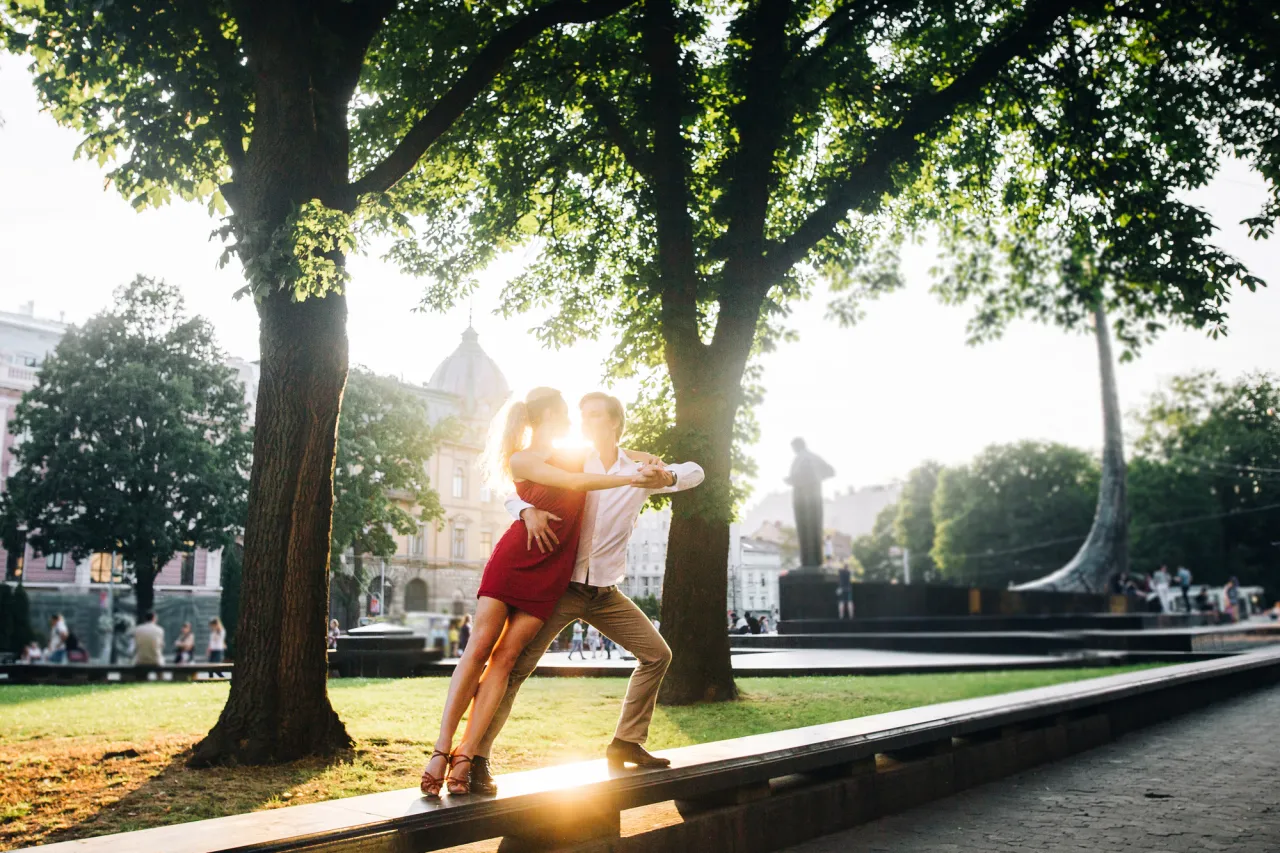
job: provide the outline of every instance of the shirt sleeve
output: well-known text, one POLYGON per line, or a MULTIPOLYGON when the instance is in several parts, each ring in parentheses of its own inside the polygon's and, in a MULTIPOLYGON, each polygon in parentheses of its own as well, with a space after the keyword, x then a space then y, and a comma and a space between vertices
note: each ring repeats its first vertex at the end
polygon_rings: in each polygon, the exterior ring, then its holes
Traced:
POLYGON ((505 500, 505 507, 515 520, 519 520, 521 512, 525 509, 533 507, 533 505, 526 502, 518 496, 518 494, 513 492, 508 495, 505 500))
POLYGON ((705 474, 701 466, 694 462, 668 464, 667 468, 676 474, 677 479, 674 486, 653 490, 653 494, 662 494, 678 492, 696 487, 703 482, 705 474))

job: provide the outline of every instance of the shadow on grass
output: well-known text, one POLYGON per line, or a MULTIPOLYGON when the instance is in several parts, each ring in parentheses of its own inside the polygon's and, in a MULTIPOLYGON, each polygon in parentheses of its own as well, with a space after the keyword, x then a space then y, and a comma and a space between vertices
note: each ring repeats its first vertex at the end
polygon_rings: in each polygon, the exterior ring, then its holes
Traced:
POLYGON ((222 767, 196 770, 185 766, 191 750, 189 744, 164 758, 141 747, 110 747, 99 756, 98 765, 105 780, 90 773, 82 781, 91 800, 78 804, 74 822, 53 828, 37 840, 49 843, 162 826, 327 799, 321 780, 354 763, 359 754, 356 750, 327 759, 306 759, 285 765, 256 767, 222 767), (127 791, 117 799, 111 799, 115 790, 127 791), (91 797, 96 787, 99 797, 91 797))

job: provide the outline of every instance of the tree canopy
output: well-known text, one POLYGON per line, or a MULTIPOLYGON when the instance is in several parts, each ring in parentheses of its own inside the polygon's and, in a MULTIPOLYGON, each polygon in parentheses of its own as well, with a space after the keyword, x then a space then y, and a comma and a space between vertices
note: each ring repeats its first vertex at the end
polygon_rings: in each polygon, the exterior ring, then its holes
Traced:
POLYGON ((1280 539, 1275 532, 1280 513, 1280 378, 1270 374, 1252 374, 1230 382, 1208 371, 1175 378, 1137 417, 1140 432, 1135 443, 1142 463, 1131 469, 1135 569, 1148 573, 1163 564, 1185 565, 1206 582, 1221 583, 1234 574, 1245 584, 1258 583, 1274 589, 1280 581, 1280 539))
POLYGON ((114 306, 89 320, 83 328, 70 328, 40 370, 36 387, 24 395, 8 428, 24 438, 13 450, 19 467, 9 478, 0 506, 6 538, 12 540, 22 532, 40 553, 66 552, 78 560, 97 552, 117 552, 122 556, 141 610, 151 609, 154 577, 175 553, 226 546, 243 525, 252 432, 248 429, 244 390, 218 348, 211 325, 204 318, 186 316, 180 291, 172 285, 140 276, 117 291, 114 306))
POLYGON ((1011 317, 1026 313, 1075 327, 1102 302, 1122 340, 1136 345, 1169 321, 1221 331, 1231 289, 1261 283, 1213 242, 1209 217, 1183 198, 1234 154, 1275 178, 1277 10, 1262 2, 1184 4, 1173 12, 1155 0, 1124 3, 847 2, 647 0, 588 30, 549 34, 538 43, 543 62, 516 64, 499 76, 497 94, 466 117, 477 126, 503 128, 492 140, 473 133, 449 150, 476 176, 476 195, 452 196, 452 224, 431 235, 435 251, 414 250, 408 266, 433 276, 426 303, 442 307, 468 292, 485 253, 454 251, 534 238, 538 259, 503 294, 505 311, 550 311, 537 334, 556 347, 608 332, 617 342, 606 376, 641 378, 667 432, 664 453, 697 458, 708 472, 708 487, 675 497, 663 619, 677 657, 663 689, 668 702, 734 695, 726 643, 709 615, 725 608, 710 574, 724 564, 733 500, 734 442, 758 397, 754 357, 786 340, 787 307, 825 278, 836 293, 829 314, 856 323, 866 301, 901 284, 896 264, 903 241, 924 227, 936 227, 948 252, 938 291, 949 300, 977 302, 974 337, 997 333, 1011 317))
POLYGON ((988 448, 967 465, 944 469, 939 476, 933 511, 937 534, 931 552, 943 579, 980 586, 1004 587, 1008 582, 1031 581, 1060 567, 1074 554, 1084 540, 1094 514, 1099 476, 1098 462, 1087 453, 1062 445, 1027 441, 988 448))

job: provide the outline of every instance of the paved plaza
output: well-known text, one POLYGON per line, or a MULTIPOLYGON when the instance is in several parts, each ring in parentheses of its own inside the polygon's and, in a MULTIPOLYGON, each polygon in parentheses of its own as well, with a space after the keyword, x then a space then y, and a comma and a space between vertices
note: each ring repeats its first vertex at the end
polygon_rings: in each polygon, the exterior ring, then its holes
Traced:
MULTIPOLYGON (((813 675, 886 674, 904 672, 933 672, 1033 668, 1086 665, 1088 661, 1039 655, 1005 655, 911 652, 865 649, 789 649, 734 651, 731 660, 738 677, 762 677, 794 674, 798 671, 813 675)), ((589 651, 584 661, 574 653, 574 660, 568 660, 568 652, 547 652, 539 663, 539 674, 583 674, 575 670, 617 670, 620 676, 635 668, 635 659, 623 659, 615 650, 610 660, 602 652, 594 659, 589 651)), ((438 664, 450 671, 457 662, 457 658, 446 658, 438 664)), ((1102 654, 1104 658, 1110 657, 1119 662, 1117 654, 1102 654)))
POLYGON ((1130 735, 1110 745, 838 834, 792 848, 793 853, 880 853, 958 853, 962 851, 1011 851, 1021 853, 1112 851, 1171 853, 1226 850, 1235 853, 1276 853, 1280 846, 1280 686, 1246 695, 1130 735))

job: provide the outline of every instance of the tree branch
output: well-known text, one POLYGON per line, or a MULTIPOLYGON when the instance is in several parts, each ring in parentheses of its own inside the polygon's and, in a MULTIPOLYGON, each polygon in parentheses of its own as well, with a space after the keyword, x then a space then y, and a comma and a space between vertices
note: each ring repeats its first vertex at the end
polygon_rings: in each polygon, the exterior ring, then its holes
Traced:
POLYGON ((765 226, 771 194, 775 181, 774 158, 785 127, 794 114, 797 98, 788 95, 782 87, 782 75, 790 59, 786 46, 786 26, 792 5, 791 0, 765 0, 753 8, 748 26, 750 49, 742 69, 742 88, 747 97, 731 112, 740 142, 721 164, 719 183, 726 188, 724 200, 728 223, 726 239, 729 262, 756 264, 765 250, 765 226))
POLYGON ((636 0, 553 0, 547 5, 525 15, 501 31, 480 51, 459 79, 408 132, 386 158, 350 186, 352 201, 365 193, 385 191, 410 172, 430 146, 443 135, 498 73, 509 58, 523 46, 546 30, 566 23, 590 23, 607 17, 632 4, 636 0))
POLYGON ((653 177, 653 166, 649 154, 628 131, 616 106, 605 94, 588 84, 584 89, 584 95, 587 102, 597 114, 609 140, 621 153, 629 165, 644 178, 651 181, 653 177))
POLYGON ((651 80, 650 120, 653 130, 652 181, 658 245, 657 250, 661 287, 661 328, 672 380, 678 387, 685 380, 684 371, 699 362, 704 349, 698 329, 699 314, 697 296, 698 270, 689 205, 688 160, 682 122, 687 111, 687 93, 680 73, 675 16, 670 0, 646 0, 642 17, 643 49, 651 80))
POLYGON ((221 23, 214 15, 211 4, 195 4, 199 12, 198 23, 198 33, 210 52, 214 67, 218 69, 214 85, 214 94, 218 101, 219 109, 215 110, 215 119, 218 127, 218 136, 234 175, 240 173, 244 165, 246 152, 244 146, 244 117, 247 112, 247 105, 236 100, 229 90, 229 81, 233 80, 240 63, 240 55, 237 45, 225 36, 221 23))
POLYGON ((1010 27, 1007 32, 981 50, 969 68, 945 88, 926 92, 916 96, 897 125, 872 142, 864 159, 833 184, 821 206, 807 217, 788 239, 767 255, 767 266, 771 277, 778 277, 801 261, 846 218, 851 210, 861 208, 872 209, 892 186, 894 166, 918 157, 926 135, 951 117, 957 108, 975 98, 1015 59, 1029 55, 1043 47, 1050 38, 1054 25, 1073 8, 1054 0, 1040 0, 1030 6, 1021 22, 1010 27))

